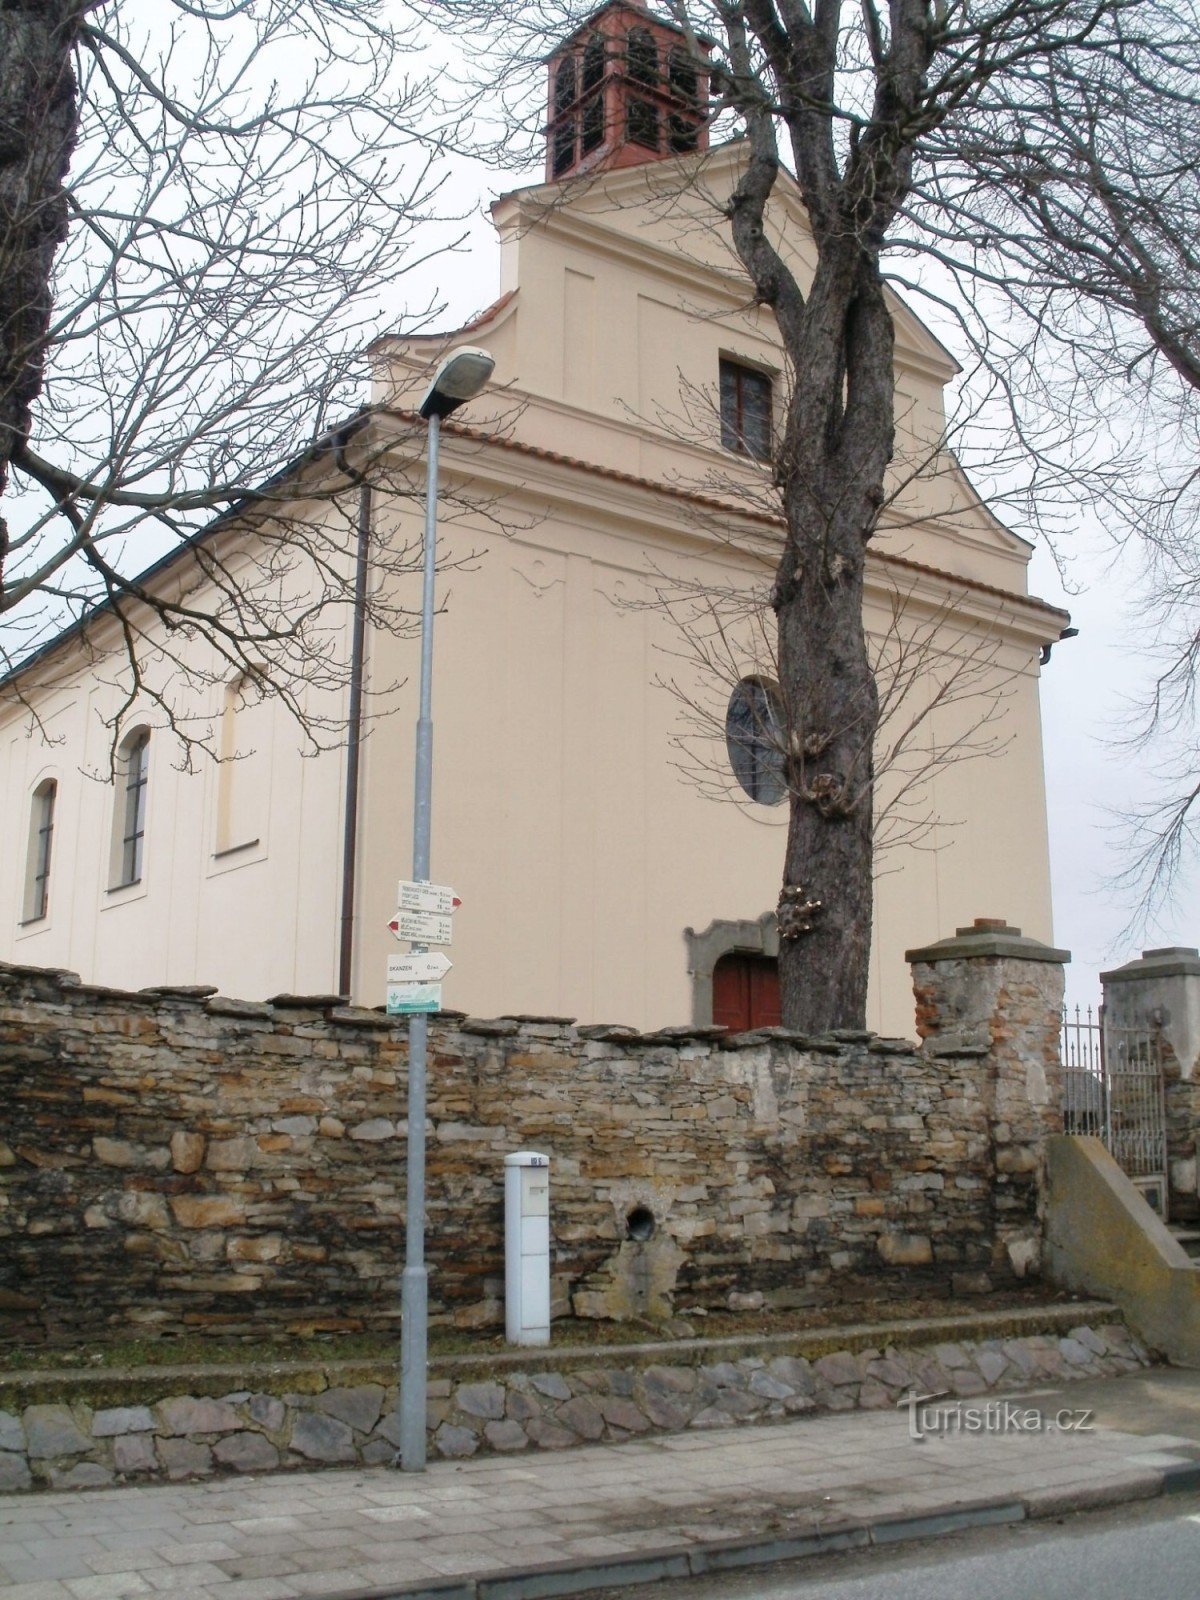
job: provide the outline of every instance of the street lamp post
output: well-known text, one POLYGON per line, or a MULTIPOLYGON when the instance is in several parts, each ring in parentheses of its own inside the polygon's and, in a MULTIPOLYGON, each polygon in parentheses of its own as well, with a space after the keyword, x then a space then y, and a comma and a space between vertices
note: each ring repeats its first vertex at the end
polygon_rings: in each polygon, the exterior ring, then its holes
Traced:
MULTIPOLYGON (((401 1285, 402 1334, 400 1409, 400 1464, 404 1471, 423 1471, 426 1463, 426 1398, 428 1303, 428 1276, 424 1258, 425 1228, 425 1139, 428 1015, 416 1012, 409 1020, 408 1126, 406 1176, 406 1250, 401 1285)), ((440 421, 481 392, 493 372, 494 360, 485 350, 464 346, 450 353, 440 365, 419 409, 428 426, 427 484, 423 571, 419 716, 416 727, 413 848, 413 880, 429 882, 432 784, 432 684, 440 421)))

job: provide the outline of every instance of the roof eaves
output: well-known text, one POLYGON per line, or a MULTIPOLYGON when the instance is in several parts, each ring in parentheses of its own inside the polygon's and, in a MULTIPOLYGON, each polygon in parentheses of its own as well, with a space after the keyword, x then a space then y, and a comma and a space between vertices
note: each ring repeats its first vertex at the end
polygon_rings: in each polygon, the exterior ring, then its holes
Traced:
POLYGON ((407 344, 424 343, 442 343, 476 332, 495 321, 517 297, 520 289, 514 288, 507 291, 465 324, 448 330, 430 333, 405 334, 397 332, 387 332, 376 336, 366 347, 368 355, 387 343, 399 342, 407 344))
MULTIPOLYGON (((749 509, 739 504, 675 485, 659 482, 521 441, 486 433, 463 423, 444 421, 441 426, 442 432, 525 455, 723 513, 773 529, 783 529, 785 520, 777 514, 749 509)), ((1068 612, 1036 597, 1010 590, 879 549, 872 549, 870 554, 885 565, 936 579, 951 586, 1018 604, 1053 617, 1069 620, 1068 612)), ((399 408, 386 408, 384 413, 407 421, 417 419, 417 413, 399 408)))

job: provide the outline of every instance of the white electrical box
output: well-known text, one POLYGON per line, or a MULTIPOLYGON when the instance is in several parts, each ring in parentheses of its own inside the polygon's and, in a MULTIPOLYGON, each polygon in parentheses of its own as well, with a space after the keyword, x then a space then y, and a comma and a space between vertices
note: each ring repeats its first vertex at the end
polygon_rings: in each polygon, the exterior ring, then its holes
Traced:
POLYGON ((550 1340, 549 1157, 544 1154, 522 1150, 505 1157, 505 1241, 506 1337, 509 1343, 528 1346, 547 1345, 550 1340))

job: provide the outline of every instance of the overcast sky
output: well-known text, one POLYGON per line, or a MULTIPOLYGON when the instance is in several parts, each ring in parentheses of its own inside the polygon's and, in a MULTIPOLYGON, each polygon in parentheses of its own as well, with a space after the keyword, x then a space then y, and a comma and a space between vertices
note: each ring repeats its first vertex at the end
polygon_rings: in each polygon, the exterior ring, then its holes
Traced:
MULTIPOLYGON (((1138 944, 1121 935, 1130 911, 1108 884, 1123 862, 1115 820, 1146 798, 1148 759, 1113 747, 1123 716, 1138 687, 1153 676, 1146 646, 1146 624, 1138 611, 1139 573, 1132 553, 1114 563, 1079 531, 1072 577, 1082 592, 1065 595, 1046 553, 1035 552, 1030 585, 1034 591, 1069 608, 1081 636, 1057 646, 1042 679, 1043 732, 1047 781, 1056 940, 1074 953, 1067 994, 1071 1003, 1089 1004, 1099 995, 1097 972, 1137 955, 1138 944)), ((1190 882, 1140 943, 1150 947, 1200 944, 1200 897, 1190 882)))

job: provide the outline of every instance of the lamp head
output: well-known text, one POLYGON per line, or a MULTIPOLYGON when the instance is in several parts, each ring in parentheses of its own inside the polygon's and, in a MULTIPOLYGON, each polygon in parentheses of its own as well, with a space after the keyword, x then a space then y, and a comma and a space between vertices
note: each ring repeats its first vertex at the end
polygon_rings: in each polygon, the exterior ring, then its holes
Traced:
POLYGON ((486 351, 477 347, 461 346, 451 352, 440 364, 419 409, 420 416, 427 420, 434 416, 445 418, 481 392, 491 377, 495 365, 494 358, 486 351))

